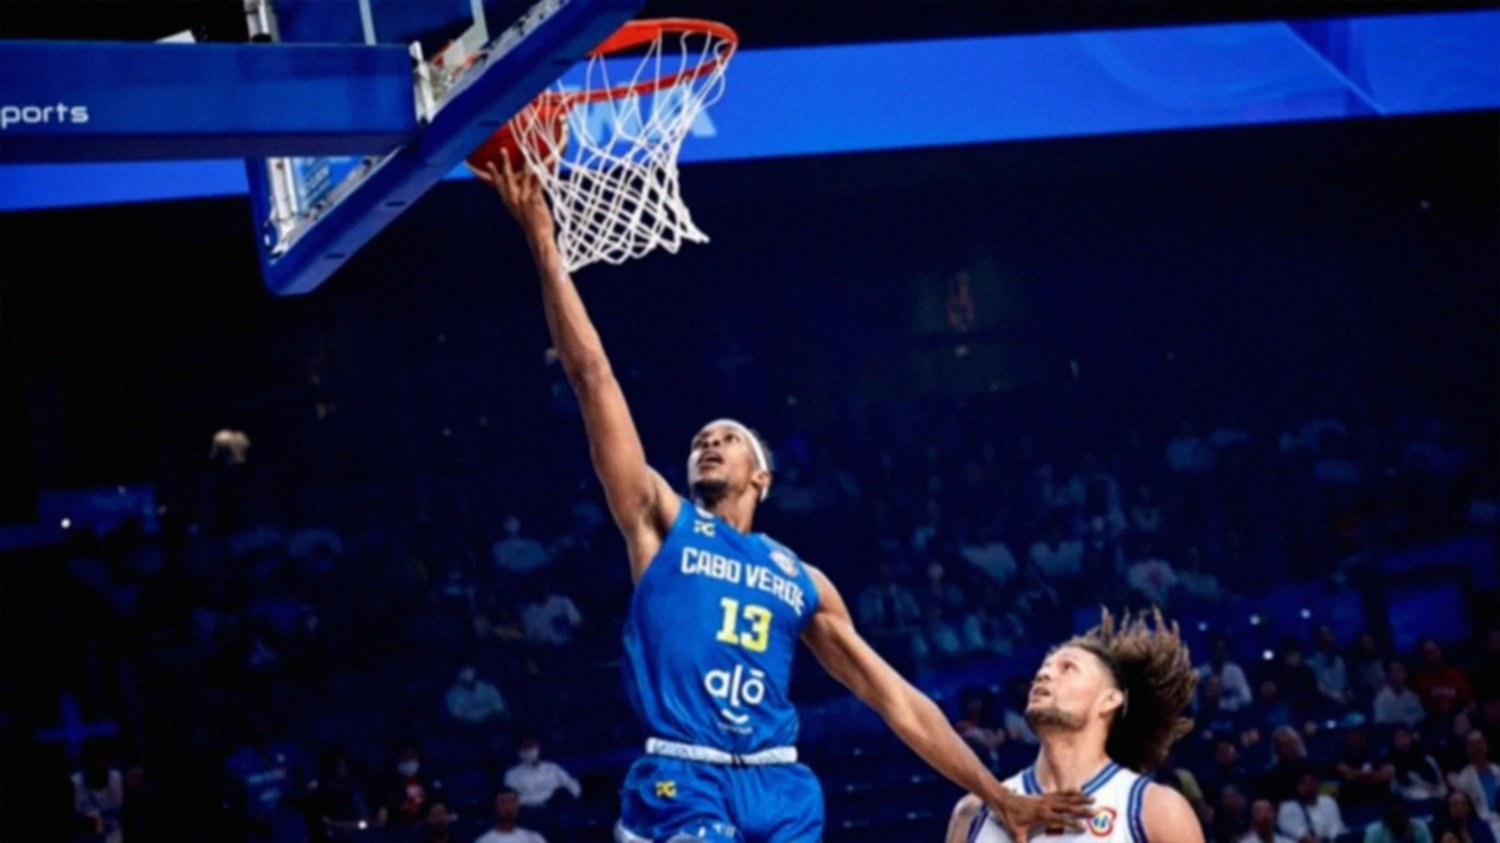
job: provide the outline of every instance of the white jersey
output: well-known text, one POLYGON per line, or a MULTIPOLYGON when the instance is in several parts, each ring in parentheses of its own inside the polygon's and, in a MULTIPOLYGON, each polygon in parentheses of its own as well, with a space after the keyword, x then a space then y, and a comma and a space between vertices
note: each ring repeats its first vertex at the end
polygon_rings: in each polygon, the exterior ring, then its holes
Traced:
MULTIPOLYGON (((1145 792, 1150 780, 1126 769, 1111 761, 1080 788, 1084 794, 1093 798, 1094 813, 1082 832, 1034 832, 1031 839, 1048 843, 1148 843, 1142 819, 1145 792)), ((966 840, 970 843, 1014 843, 1000 823, 993 818, 986 806, 975 818, 970 826, 966 840)), ((1032 766, 1002 783, 1009 791, 1026 795, 1040 795, 1042 791, 1032 766)))

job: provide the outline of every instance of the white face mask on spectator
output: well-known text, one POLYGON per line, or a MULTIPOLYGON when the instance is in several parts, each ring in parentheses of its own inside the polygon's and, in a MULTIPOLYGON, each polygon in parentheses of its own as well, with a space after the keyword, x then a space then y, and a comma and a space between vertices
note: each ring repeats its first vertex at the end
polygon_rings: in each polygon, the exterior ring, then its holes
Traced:
POLYGON ((416 775, 420 768, 419 762, 415 760, 401 761, 397 767, 399 773, 404 776, 411 777, 416 775))
POLYGON ((518 754, 522 762, 529 764, 537 763, 539 756, 539 749, 534 748, 520 750, 518 754))

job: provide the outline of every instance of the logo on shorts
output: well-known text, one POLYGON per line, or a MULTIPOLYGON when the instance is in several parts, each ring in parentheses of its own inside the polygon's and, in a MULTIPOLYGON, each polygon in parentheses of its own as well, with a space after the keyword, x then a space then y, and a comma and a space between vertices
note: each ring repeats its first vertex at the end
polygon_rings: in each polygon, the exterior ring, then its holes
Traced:
POLYGON ((789 577, 797 577, 797 568, 794 559, 786 553, 778 549, 773 549, 770 554, 771 558, 782 572, 789 577))
POLYGON ((675 799, 677 796, 677 785, 675 781, 667 780, 655 782, 655 795, 660 798, 669 799, 675 799))
POLYGON ((1091 834, 1099 838, 1106 838, 1113 832, 1117 815, 1117 810, 1107 807, 1102 807, 1088 820, 1088 827, 1091 834))

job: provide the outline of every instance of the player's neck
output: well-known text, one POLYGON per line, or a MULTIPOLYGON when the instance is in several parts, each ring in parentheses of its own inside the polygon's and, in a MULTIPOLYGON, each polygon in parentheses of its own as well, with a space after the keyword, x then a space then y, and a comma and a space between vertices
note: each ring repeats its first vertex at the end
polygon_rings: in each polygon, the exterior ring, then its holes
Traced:
POLYGON ((743 534, 749 534, 752 528, 756 505, 753 495, 744 495, 734 496, 727 495, 718 497, 695 496, 695 504, 722 519, 737 531, 743 534))
POLYGON ((1098 735, 1087 732, 1066 732, 1040 735, 1042 747, 1036 765, 1036 777, 1044 792, 1080 789, 1110 761, 1105 751, 1105 741, 1098 735))

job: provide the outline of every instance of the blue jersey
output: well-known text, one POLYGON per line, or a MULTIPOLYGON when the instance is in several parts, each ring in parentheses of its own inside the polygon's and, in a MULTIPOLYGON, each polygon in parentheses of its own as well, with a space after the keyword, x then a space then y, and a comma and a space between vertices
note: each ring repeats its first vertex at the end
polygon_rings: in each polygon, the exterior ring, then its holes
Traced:
POLYGON ((800 635, 818 607, 818 593, 804 565, 793 552, 762 534, 742 534, 720 518, 686 501, 635 590, 624 632, 626 686, 633 706, 650 736, 742 754, 796 743, 799 719, 787 695, 792 659, 800 635))

